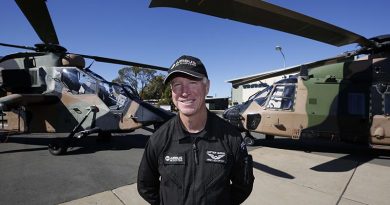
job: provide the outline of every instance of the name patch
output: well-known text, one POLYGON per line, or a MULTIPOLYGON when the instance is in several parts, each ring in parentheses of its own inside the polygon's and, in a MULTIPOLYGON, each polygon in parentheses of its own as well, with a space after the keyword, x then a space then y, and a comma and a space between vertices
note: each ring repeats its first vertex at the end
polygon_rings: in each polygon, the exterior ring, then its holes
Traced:
POLYGON ((219 163, 227 164, 226 163, 226 154, 225 152, 215 151, 206 151, 206 162, 219 163))
POLYGON ((173 165, 178 164, 185 164, 185 155, 179 153, 177 154, 176 154, 169 153, 164 156, 164 164, 169 164, 173 165))

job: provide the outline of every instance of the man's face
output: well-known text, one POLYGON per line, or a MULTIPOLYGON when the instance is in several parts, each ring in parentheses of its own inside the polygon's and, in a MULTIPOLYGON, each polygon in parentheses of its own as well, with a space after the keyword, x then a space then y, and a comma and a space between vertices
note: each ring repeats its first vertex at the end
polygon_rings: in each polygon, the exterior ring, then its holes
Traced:
POLYGON ((175 105, 179 110, 183 114, 187 116, 191 116, 198 113, 205 105, 205 97, 208 92, 209 86, 209 81, 202 82, 202 80, 198 79, 188 78, 179 76, 172 79, 171 81, 172 95, 172 99, 175 105))

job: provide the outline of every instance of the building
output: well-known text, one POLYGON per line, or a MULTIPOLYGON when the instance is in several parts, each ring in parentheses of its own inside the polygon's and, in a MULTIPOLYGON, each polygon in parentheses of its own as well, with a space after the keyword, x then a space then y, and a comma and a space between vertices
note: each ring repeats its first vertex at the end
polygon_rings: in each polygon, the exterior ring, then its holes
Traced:
POLYGON ((285 68, 281 69, 277 69, 270 71, 257 74, 238 78, 226 81, 228 83, 232 83, 231 94, 231 105, 240 104, 248 100, 249 97, 258 92, 262 90, 267 86, 272 84, 281 79, 287 77, 286 74, 290 75, 295 73, 299 71, 299 66, 292 66, 285 68), (267 78, 263 77, 267 76, 267 78))

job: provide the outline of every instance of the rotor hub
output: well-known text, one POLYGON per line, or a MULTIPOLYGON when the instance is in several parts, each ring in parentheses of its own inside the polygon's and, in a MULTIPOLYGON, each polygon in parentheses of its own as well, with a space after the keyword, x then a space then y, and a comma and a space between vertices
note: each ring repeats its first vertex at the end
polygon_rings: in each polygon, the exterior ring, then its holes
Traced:
POLYGON ((66 54, 62 59, 62 65, 65 66, 74 66, 80 69, 84 68, 85 66, 85 59, 82 57, 78 55, 72 54, 66 54))
POLYGON ((36 50, 38 52, 50 52, 59 53, 63 53, 67 51, 66 48, 63 47, 59 45, 53 44, 35 44, 36 50))

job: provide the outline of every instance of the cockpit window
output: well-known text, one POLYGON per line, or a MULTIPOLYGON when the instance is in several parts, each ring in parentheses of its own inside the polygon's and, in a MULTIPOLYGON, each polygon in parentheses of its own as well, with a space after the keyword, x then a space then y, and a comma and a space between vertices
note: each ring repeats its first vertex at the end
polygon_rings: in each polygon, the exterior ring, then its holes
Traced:
POLYGON ((80 76, 79 72, 75 69, 71 69, 71 68, 69 69, 64 69, 61 75, 61 79, 64 84, 68 89, 74 93, 78 93, 81 86, 79 80, 79 76, 80 76))
POLYGON ((131 95, 135 97, 140 98, 140 97, 137 91, 132 88, 131 87, 127 85, 123 85, 123 89, 124 89, 131 95))
POLYGON ((97 93, 97 81, 95 79, 84 73, 83 72, 80 76, 80 82, 81 86, 80 91, 81 94, 93 94, 97 93))
POLYGON ((261 106, 263 106, 267 99, 267 98, 273 87, 274 86, 269 86, 264 89, 258 92, 250 97, 249 96, 249 100, 253 100, 252 99, 258 104, 261 106))
POLYGON ((88 73, 72 68, 67 68, 62 70, 62 81, 65 85, 72 93, 76 95, 91 94, 97 95, 109 108, 115 110, 119 110, 123 108, 129 100, 127 92, 132 94, 132 90, 128 88, 125 88, 128 92, 123 91, 125 86, 121 86, 116 84, 107 83, 97 79, 92 75, 92 76, 88 73))
POLYGON ((122 109, 125 104, 128 100, 125 93, 124 94, 123 89, 121 86, 114 84, 110 84, 102 82, 99 86, 99 93, 98 95, 109 108, 114 110, 118 110, 122 109))
POLYGON ((276 109, 290 110, 293 108, 295 92, 295 84, 288 84, 284 85, 276 85, 269 100, 267 104, 267 108, 276 109))
POLYGON ((250 96, 248 99, 249 100, 255 99, 261 97, 266 97, 272 88, 272 86, 268 86, 258 92, 250 96))

